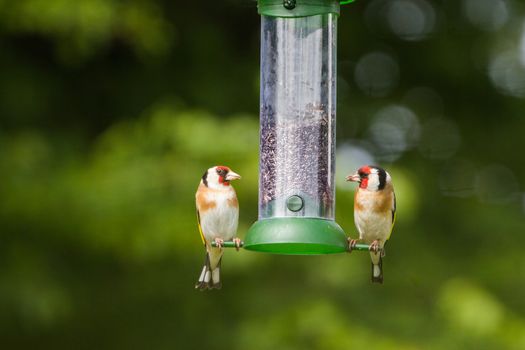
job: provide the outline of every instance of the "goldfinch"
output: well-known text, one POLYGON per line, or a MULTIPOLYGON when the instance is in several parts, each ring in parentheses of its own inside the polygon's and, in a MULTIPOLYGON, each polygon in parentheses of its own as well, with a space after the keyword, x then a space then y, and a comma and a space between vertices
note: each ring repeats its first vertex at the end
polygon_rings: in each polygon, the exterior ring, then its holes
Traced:
MULTIPOLYGON (((359 241, 362 241, 370 245, 370 252, 372 263, 372 275, 371 280, 375 283, 383 283, 382 257, 384 256, 384 246, 391 234, 395 220, 396 212, 396 199, 391 177, 388 172, 381 168, 376 166, 363 166, 354 174, 346 177, 347 181, 359 182, 359 186, 355 192, 354 203, 354 218, 355 224, 359 233, 359 241)), ((358 240, 350 239, 350 252, 358 240)))
POLYGON ((241 242, 239 238, 234 238, 238 227, 239 207, 236 193, 229 181, 240 179, 240 176, 225 166, 214 166, 206 171, 202 177, 196 193, 196 204, 198 224, 201 236, 206 252, 206 258, 204 267, 196 284, 195 288, 202 290, 209 289, 220 289, 222 285, 220 278, 220 268, 223 251, 222 244, 226 241, 233 240, 238 251, 241 242), (212 247, 212 242, 215 242, 217 247, 212 247))

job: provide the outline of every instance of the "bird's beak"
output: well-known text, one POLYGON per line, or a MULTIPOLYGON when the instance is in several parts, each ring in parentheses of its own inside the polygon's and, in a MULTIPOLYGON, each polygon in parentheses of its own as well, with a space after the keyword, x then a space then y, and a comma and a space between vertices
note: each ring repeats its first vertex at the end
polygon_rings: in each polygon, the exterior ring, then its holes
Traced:
POLYGON ((234 172, 230 170, 226 176, 226 180, 229 181, 235 180, 237 179, 241 179, 241 176, 234 172))
POLYGON ((361 181, 360 176, 356 173, 357 174, 350 175, 346 177, 346 181, 356 182, 360 182, 361 181))

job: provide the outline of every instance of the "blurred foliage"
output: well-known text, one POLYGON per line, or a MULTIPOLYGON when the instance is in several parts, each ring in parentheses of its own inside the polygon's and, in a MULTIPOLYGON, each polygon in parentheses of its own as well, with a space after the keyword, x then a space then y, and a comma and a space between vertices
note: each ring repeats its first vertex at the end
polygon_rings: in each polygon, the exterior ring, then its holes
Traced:
MULTIPOLYGON (((517 1, 362 0, 343 8, 339 23, 338 142, 338 181, 363 161, 377 161, 389 169, 394 179, 398 200, 398 219, 384 264, 385 285, 370 285, 367 254, 302 257, 273 256, 227 250, 222 269, 224 285, 222 291, 201 293, 192 289, 204 257, 196 225, 194 193, 204 169, 216 164, 227 164, 244 177, 235 185, 241 205, 240 237, 257 218, 258 150, 258 17, 254 1, 236 0, 209 2, 86 0, 0 0, 0 317, 0 347, 7 349, 145 349, 201 348, 224 349, 525 349, 525 256, 520 249, 525 243, 525 164, 522 160, 525 126, 525 6, 517 1)), ((337 195, 337 221, 351 236, 355 235, 352 213, 352 187, 341 181, 337 195)))
POLYGON ((164 54, 169 48, 174 31, 171 25, 163 16, 160 8, 154 3, 139 0, 135 1, 97 0, 78 0, 73 3, 63 0, 24 0, 20 1, 0 1, 0 16, 5 19, 2 23, 4 30, 11 34, 37 34, 42 35, 52 40, 58 55, 65 60, 81 59, 93 55, 107 47, 114 40, 121 40, 128 44, 139 55, 157 55, 164 54))

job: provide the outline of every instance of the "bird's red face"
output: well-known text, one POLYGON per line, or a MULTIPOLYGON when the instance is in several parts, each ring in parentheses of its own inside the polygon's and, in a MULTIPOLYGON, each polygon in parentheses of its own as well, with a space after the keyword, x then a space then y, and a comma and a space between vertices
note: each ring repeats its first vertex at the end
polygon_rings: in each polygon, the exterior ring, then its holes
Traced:
POLYGON ((228 179, 227 181, 227 176, 230 171, 230 170, 228 167, 224 166, 217 166, 216 168, 217 176, 218 174, 219 183, 227 186, 230 184, 229 181, 228 179))
POLYGON ((216 166, 207 170, 203 176, 202 181, 207 187, 228 186, 230 185, 230 181, 242 178, 238 174, 232 171, 229 167, 225 166, 216 166))
POLYGON ((347 176, 346 179, 347 181, 358 182, 360 188, 366 189, 368 186, 369 175, 370 175, 372 171, 370 166, 361 166, 355 174, 347 176))
POLYGON ((380 191, 384 189, 387 185, 391 183, 391 179, 389 174, 383 169, 377 166, 366 165, 359 168, 355 174, 347 176, 346 179, 348 181, 359 182, 359 188, 364 189, 371 191, 380 191))

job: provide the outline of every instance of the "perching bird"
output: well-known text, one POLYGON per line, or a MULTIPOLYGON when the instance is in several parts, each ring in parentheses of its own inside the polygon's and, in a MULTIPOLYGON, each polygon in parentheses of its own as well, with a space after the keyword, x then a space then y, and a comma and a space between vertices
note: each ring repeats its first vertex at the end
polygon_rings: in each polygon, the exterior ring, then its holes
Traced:
MULTIPOLYGON (((372 282, 383 283, 382 257, 384 256, 384 246, 391 234, 395 220, 396 212, 396 199, 391 177, 388 172, 381 168, 376 166, 363 166, 354 174, 346 177, 347 181, 359 182, 359 186, 355 192, 354 205, 354 216, 355 224, 359 233, 359 241, 363 241, 370 246, 370 252, 372 263, 372 282)), ((358 241, 351 238, 350 243, 350 252, 358 241)))
POLYGON ((202 290, 209 289, 220 289, 222 285, 220 278, 220 268, 223 251, 222 245, 225 241, 234 240, 238 251, 240 244, 240 239, 234 237, 236 233, 238 224, 239 210, 238 202, 235 190, 234 190, 229 181, 240 179, 240 176, 225 166, 215 166, 207 170, 202 177, 196 193, 196 200, 197 216, 200 234, 206 250, 206 258, 205 263, 195 288, 202 290), (217 247, 212 247, 212 242, 216 243, 217 247))

